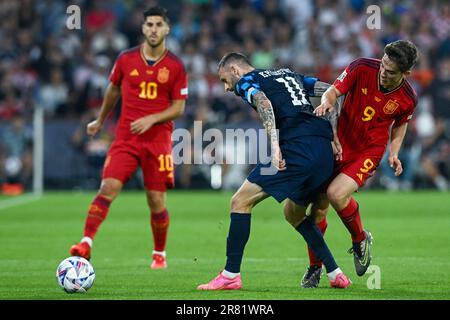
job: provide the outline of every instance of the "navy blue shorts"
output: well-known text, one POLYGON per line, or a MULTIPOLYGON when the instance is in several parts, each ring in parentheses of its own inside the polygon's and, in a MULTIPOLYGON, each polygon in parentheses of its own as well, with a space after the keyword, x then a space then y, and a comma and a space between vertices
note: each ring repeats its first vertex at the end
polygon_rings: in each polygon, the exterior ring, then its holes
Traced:
POLYGON ((287 198, 302 206, 306 206, 310 203, 313 202, 325 183, 327 183, 333 173, 334 158, 330 140, 319 136, 303 136, 280 144, 281 151, 286 163, 286 170, 280 171, 273 175, 266 175, 262 173, 261 169, 270 167, 271 163, 265 164, 258 164, 252 171, 247 178, 247 180, 258 185, 267 193, 273 197, 279 202, 283 201, 287 198))

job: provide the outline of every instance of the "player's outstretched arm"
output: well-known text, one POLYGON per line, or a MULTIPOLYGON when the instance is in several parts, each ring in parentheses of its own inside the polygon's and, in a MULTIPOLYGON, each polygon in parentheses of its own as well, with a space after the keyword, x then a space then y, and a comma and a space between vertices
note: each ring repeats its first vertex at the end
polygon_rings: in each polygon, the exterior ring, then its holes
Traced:
POLYGON ((392 126, 391 137, 390 151, 388 159, 390 165, 395 171, 395 175, 398 176, 402 173, 403 170, 401 161, 399 160, 398 155, 406 133, 407 129, 407 122, 399 126, 392 126))
POLYGON ((331 112, 333 111, 335 107, 334 107, 337 102, 338 98, 342 95, 337 88, 336 89, 334 85, 330 85, 325 91, 322 96, 321 100, 321 104, 314 110, 314 114, 318 116, 322 116, 326 114, 327 112, 331 112))
POLYGON ((277 169, 281 171, 286 169, 285 161, 282 157, 281 151, 279 146, 279 142, 276 127, 275 118, 272 105, 270 101, 262 91, 260 91, 253 95, 253 102, 260 116, 267 133, 269 136, 273 158, 272 156, 272 163, 277 169))
POLYGON ((320 81, 316 81, 314 84, 314 96, 317 97, 322 97, 326 91, 331 85, 331 84, 324 82, 320 81))
MULTIPOLYGON (((341 108, 342 104, 342 99, 339 99, 339 95, 336 99, 336 103, 334 104, 334 108, 327 114, 325 114, 326 119, 331 123, 335 136, 336 136, 337 130, 337 120, 340 113, 341 108)), ((322 97, 332 85, 329 84, 325 82, 320 81, 316 81, 314 85, 314 96, 318 97, 322 97)), ((315 114, 317 109, 317 107, 314 112, 315 114)), ((321 104, 322 106, 323 102, 323 100, 321 104)))
POLYGON ((94 136, 100 131, 103 124, 109 114, 114 107, 118 100, 120 96, 120 86, 117 86, 111 83, 110 82, 106 90, 100 111, 98 118, 87 125, 87 134, 90 136, 94 136))

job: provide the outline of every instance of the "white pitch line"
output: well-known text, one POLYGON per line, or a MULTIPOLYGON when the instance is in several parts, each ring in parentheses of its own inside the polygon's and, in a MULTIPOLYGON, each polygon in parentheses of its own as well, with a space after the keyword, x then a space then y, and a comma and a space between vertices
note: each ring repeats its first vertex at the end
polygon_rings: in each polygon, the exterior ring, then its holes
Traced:
POLYGON ((0 211, 3 210, 13 207, 21 205, 38 200, 42 198, 41 196, 37 195, 23 195, 25 196, 21 196, 5 200, 0 200, 0 211))

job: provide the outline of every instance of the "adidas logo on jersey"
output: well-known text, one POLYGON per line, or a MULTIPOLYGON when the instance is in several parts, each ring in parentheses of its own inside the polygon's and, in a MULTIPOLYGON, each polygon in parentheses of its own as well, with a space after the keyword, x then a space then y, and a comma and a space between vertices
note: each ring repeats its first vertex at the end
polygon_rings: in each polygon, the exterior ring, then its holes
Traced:
POLYGON ((137 69, 133 69, 130 73, 129 75, 132 76, 139 76, 139 73, 137 69))

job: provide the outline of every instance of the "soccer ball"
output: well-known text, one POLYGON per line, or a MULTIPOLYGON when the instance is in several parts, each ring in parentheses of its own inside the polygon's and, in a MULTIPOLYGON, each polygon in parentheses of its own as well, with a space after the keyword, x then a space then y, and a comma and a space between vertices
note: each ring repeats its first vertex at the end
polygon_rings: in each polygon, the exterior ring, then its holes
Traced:
POLYGON ((59 285, 62 289, 68 293, 85 293, 92 285, 94 281, 95 277, 95 273, 92 265, 89 261, 84 258, 76 256, 72 256, 63 260, 59 265, 56 271, 56 278, 59 285))

